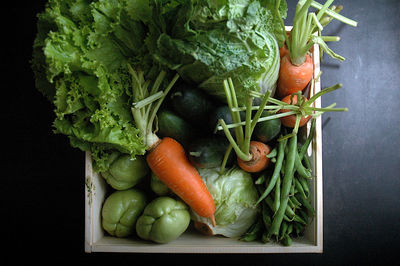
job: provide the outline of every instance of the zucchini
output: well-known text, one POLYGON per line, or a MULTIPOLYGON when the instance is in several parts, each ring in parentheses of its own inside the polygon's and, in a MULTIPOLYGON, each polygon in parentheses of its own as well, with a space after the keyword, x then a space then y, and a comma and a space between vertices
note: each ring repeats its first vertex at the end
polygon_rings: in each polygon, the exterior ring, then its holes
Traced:
MULTIPOLYGON (((281 121, 278 117, 277 119, 275 119, 259 122, 257 123, 253 134, 257 140, 258 140, 265 143, 270 141, 273 139, 280 133, 281 129, 281 121)), ((266 111, 263 111, 261 117, 265 117, 269 115, 266 111)))
MULTIPOLYGON (((213 112, 212 111, 209 117, 209 126, 211 131, 214 132, 215 129, 218 123, 219 118, 224 120, 226 124, 232 124, 233 122, 229 107, 225 105, 217 107, 213 112)), ((245 121, 245 112, 240 112, 241 121, 245 121)), ((221 135, 225 135, 223 131, 221 130, 216 132, 216 134, 221 135)), ((235 137, 233 128, 230 128, 230 133, 235 137)))
POLYGON ((210 112, 214 110, 214 103, 211 99, 205 92, 200 89, 183 84, 179 87, 178 87, 176 91, 171 94, 171 101, 173 109, 176 113, 190 123, 194 125, 201 125, 207 122, 208 116, 210 112))
MULTIPOLYGON (((190 144, 188 150, 188 156, 190 161, 195 167, 200 168, 212 168, 221 166, 225 153, 229 145, 228 141, 225 137, 214 135, 215 136, 204 137, 197 139, 190 144)), ((231 165, 233 161, 234 157, 234 152, 232 151, 227 161, 227 165, 231 165)))
POLYGON ((171 111, 167 109, 159 110, 157 117, 158 117, 158 130, 157 134, 161 137, 169 137, 174 139, 178 142, 185 147, 189 142, 194 135, 194 131, 191 125, 183 119, 171 111))

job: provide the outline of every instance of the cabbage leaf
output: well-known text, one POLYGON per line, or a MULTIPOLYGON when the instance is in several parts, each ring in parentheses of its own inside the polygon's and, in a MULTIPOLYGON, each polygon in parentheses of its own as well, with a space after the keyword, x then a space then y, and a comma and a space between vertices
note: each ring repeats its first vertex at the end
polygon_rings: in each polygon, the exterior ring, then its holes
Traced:
POLYGON ((228 168, 221 176, 219 173, 219 168, 213 168, 209 169, 205 168, 198 169, 199 173, 213 198, 216 208, 215 216, 216 226, 212 226, 208 218, 201 217, 193 212, 191 217, 194 221, 203 223, 207 225, 214 235, 222 235, 228 237, 241 237, 246 231, 256 220, 259 208, 256 204, 258 197, 258 193, 252 179, 251 174, 244 171, 237 167, 228 168))
MULTIPOLYGON (((54 132, 64 134, 68 137, 72 146, 91 152, 95 171, 107 171, 110 153, 117 151, 130 154, 132 158, 145 153, 145 144, 131 114, 131 107, 133 100, 132 83, 127 64, 144 72, 146 79, 152 80, 163 70, 167 72, 167 77, 171 77, 175 70, 187 81, 195 83, 211 94, 224 99, 224 92, 221 81, 228 76, 232 77, 238 90, 239 101, 245 97, 248 90, 264 91, 271 88, 277 79, 276 68, 279 64, 278 44, 275 39, 280 40, 278 27, 272 11, 276 0, 227 0, 223 1, 145 0, 49 0, 44 11, 38 14, 37 33, 33 46, 32 65, 37 89, 54 104, 55 120, 53 124, 54 132)), ((281 13, 285 14, 285 1, 281 1, 281 13)))
MULTIPOLYGON (((274 90, 279 72, 279 46, 277 39, 282 44, 284 38, 279 21, 274 10, 275 1, 232 0, 220 1, 213 1, 182 1, 176 5, 174 9, 166 11, 161 7, 153 12, 154 17, 158 18, 158 25, 149 26, 159 33, 156 45, 151 48, 155 58, 159 62, 178 72, 183 79, 200 87, 221 100, 225 100, 225 95, 222 83, 224 79, 231 77, 234 83, 239 103, 243 103, 249 91, 253 90, 264 93, 268 90, 274 90)), ((287 7, 285 1, 281 1, 280 11, 285 15, 287 7)), ((164 5, 170 4, 177 1, 164 1, 164 5)))

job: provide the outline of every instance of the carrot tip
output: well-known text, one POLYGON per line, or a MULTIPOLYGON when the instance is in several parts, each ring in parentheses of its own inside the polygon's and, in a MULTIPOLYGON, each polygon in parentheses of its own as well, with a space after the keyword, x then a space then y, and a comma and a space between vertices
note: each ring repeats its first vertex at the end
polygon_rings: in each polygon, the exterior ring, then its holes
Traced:
POLYGON ((211 222, 213 227, 217 227, 216 226, 215 216, 213 214, 210 218, 211 222))

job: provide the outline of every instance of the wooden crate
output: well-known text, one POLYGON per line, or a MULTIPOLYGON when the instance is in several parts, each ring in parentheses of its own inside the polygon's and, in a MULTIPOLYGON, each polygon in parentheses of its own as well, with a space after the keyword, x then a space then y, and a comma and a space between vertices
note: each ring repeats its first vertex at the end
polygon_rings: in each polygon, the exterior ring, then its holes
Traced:
MULTIPOLYGON (((92 252, 116 252, 149 253, 322 253, 323 247, 323 202, 322 157, 322 140, 321 117, 317 117, 316 122, 315 133, 314 138, 308 152, 313 170, 314 177, 310 184, 311 202, 316 212, 314 219, 307 228, 303 237, 299 238, 294 238, 291 246, 285 247, 272 241, 266 244, 255 242, 244 242, 223 237, 202 235, 194 230, 190 228, 180 237, 176 240, 167 244, 159 244, 147 242, 140 239, 135 236, 128 238, 118 238, 107 236, 104 232, 101 225, 101 210, 107 191, 108 186, 100 175, 94 172, 92 168, 90 153, 86 153, 85 194, 85 251, 89 253, 92 252)), ((320 71, 320 58, 319 49, 317 45, 313 46, 314 78, 320 71)), ((312 95, 320 91, 320 81, 316 80, 314 88, 310 93, 312 95)), ((310 126, 309 122, 307 129, 302 128, 302 135, 309 134, 310 126)), ((321 101, 319 97, 313 104, 314 107, 321 107, 321 101)))

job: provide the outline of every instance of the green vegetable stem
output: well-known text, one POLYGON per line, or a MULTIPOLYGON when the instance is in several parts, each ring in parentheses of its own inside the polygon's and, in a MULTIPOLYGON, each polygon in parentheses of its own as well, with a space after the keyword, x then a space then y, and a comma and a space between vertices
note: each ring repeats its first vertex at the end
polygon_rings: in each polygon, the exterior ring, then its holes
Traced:
POLYGON ((179 77, 178 73, 175 75, 166 87, 164 91, 159 91, 167 72, 161 71, 155 80, 151 88, 150 87, 150 82, 144 78, 144 74, 142 70, 135 71, 128 63, 128 68, 132 78, 132 93, 134 102, 131 109, 136 125, 138 128, 145 144, 148 149, 152 147, 159 139, 155 133, 155 129, 154 124, 157 113, 164 99, 179 77))
MULTIPOLYGON (((253 106, 249 105, 245 107, 239 107, 230 100, 232 103, 230 107, 234 118, 234 123, 226 125, 223 120, 220 120, 216 130, 223 130, 227 136, 235 150, 238 151, 238 156, 242 156, 243 158, 247 158, 246 150, 240 150, 240 144, 244 144, 243 132, 241 127, 247 123, 251 122, 250 135, 254 129, 252 125, 258 122, 266 121, 292 115, 296 115, 296 123, 293 132, 279 138, 278 141, 281 141, 297 134, 299 128, 300 118, 303 116, 309 116, 315 118, 321 115, 325 112, 337 112, 348 111, 348 108, 335 108, 336 102, 324 108, 313 107, 312 104, 320 97, 325 94, 341 88, 343 84, 337 84, 335 85, 320 91, 314 95, 307 101, 304 95, 299 92, 293 94, 290 98, 297 97, 297 101, 296 104, 288 104, 275 98, 269 97, 258 92, 252 91, 250 95, 264 100, 260 106, 253 106), (239 116, 234 116, 238 111, 248 110, 246 109, 257 110, 257 112, 253 120, 249 119, 249 122, 241 122, 239 116), (234 128, 237 135, 237 141, 239 145, 235 145, 232 137, 229 133, 229 128, 234 128), (257 113, 261 109, 269 110, 273 115, 266 116, 260 118, 257 113), (278 112, 283 109, 287 110, 289 111, 280 113, 278 112), (267 101, 273 104, 271 105, 266 105, 267 101)), ((313 89, 315 82, 315 78, 311 82, 311 89, 313 89)), ((231 88, 226 85, 228 94, 231 88)))
MULTIPOLYGON (((293 22, 293 27, 290 33, 290 36, 285 36, 290 58, 292 64, 299 66, 305 61, 305 56, 314 44, 318 44, 322 50, 332 57, 339 60, 344 60, 345 58, 333 52, 326 43, 328 41, 338 41, 341 39, 337 36, 322 36, 323 27, 327 25, 333 18, 352 26, 357 26, 357 22, 340 15, 336 11, 340 11, 342 7, 335 7, 328 9, 334 0, 327 0, 324 5, 322 5, 312 0, 300 0, 297 5, 293 22), (308 11, 311 6, 319 10, 317 13, 312 12, 308 14, 308 11), (317 31, 317 35, 313 34, 317 31)), ((284 30, 283 20, 281 24, 284 30)), ((277 8, 276 11, 279 15, 279 11, 277 8)))
MULTIPOLYGON (((231 115, 233 120, 235 124, 239 125, 234 128, 235 131, 236 141, 235 141, 230 132, 228 127, 223 119, 219 119, 219 124, 221 127, 230 143, 230 145, 236 153, 238 157, 244 161, 249 161, 252 159, 252 155, 250 153, 250 143, 252 134, 256 125, 269 98, 271 92, 267 91, 263 96, 259 108, 252 119, 252 112, 253 96, 249 95, 246 101, 246 108, 245 106, 246 113, 244 125, 245 125, 244 132, 241 122, 240 113, 233 108, 238 108, 238 103, 235 90, 232 79, 228 78, 227 80, 224 80, 224 88, 228 105, 231 111, 231 115)), ((230 152, 231 148, 228 148, 227 153, 222 164, 221 173, 224 171, 225 164, 230 152)))
MULTIPOLYGON (((300 120, 301 117, 312 116, 310 117, 315 118, 326 112, 339 112, 348 111, 348 108, 333 108, 337 105, 335 103, 323 108, 313 107, 312 104, 320 97, 325 94, 341 88, 343 84, 337 84, 335 85, 320 91, 314 95, 307 101, 306 97, 299 92, 292 94, 291 98, 291 102, 293 102, 293 98, 297 96, 297 102, 294 104, 287 104, 279 100, 272 98, 271 97, 269 101, 275 104, 275 113, 282 109, 289 110, 289 111, 261 118, 259 121, 265 121, 265 120, 283 117, 290 115, 296 115, 296 122, 293 132, 279 138, 278 141, 282 141, 283 140, 291 137, 297 134, 298 132, 300 120)), ((252 95, 262 98, 264 96, 256 92, 252 92, 252 95)), ((315 84, 314 78, 311 82, 311 89, 315 84)), ((265 106, 268 108, 273 108, 273 106, 265 106)))

